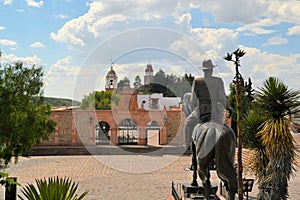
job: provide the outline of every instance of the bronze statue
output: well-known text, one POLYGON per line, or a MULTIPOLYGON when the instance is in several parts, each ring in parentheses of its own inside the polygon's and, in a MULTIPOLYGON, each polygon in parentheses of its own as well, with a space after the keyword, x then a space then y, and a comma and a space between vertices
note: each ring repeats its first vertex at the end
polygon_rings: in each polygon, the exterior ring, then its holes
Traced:
POLYGON ((191 143, 192 155, 192 161, 193 177, 192 186, 197 186, 197 171, 204 187, 204 195, 206 199, 210 199, 210 176, 209 167, 213 160, 215 160, 216 169, 219 177, 225 184, 229 192, 228 199, 234 199, 234 196, 237 191, 237 175, 234 166, 235 142, 235 133, 231 128, 224 124, 223 119, 225 108, 229 108, 226 97, 222 79, 217 77, 212 76, 214 66, 211 60, 204 60, 202 67, 205 76, 194 79, 191 93, 187 93, 184 97, 183 104, 183 109, 187 116, 185 127, 185 144, 188 148, 191 143))

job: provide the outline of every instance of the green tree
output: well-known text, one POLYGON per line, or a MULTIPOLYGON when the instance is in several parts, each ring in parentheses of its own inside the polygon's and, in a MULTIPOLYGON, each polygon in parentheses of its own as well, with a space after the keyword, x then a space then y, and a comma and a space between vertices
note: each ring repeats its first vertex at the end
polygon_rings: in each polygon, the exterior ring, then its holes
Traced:
POLYGON ((126 76, 125 78, 119 81, 117 85, 117 89, 118 91, 122 91, 122 89, 126 86, 130 86, 130 81, 126 76))
MULTIPOLYGON (((251 78, 249 78, 247 83, 245 80, 244 82, 241 86, 241 112, 242 110, 241 114, 242 116, 246 116, 247 114, 251 109, 251 105, 254 99, 253 94, 254 96, 253 91, 251 78)), ((236 97, 236 87, 234 82, 233 82, 229 84, 230 92, 230 93, 228 97, 228 100, 230 107, 235 108, 236 108, 237 104, 236 97)), ((233 130, 237 133, 237 111, 238 110, 234 109, 231 116, 232 118, 232 124, 231 126, 233 130)))
POLYGON ((21 62, 16 62, 18 63, 0 65, 0 146, 0 161, 2 160, 6 165, 10 161, 12 157, 15 157, 15 161, 17 161, 18 156, 26 154, 30 150, 32 146, 38 144, 42 139, 46 140, 54 130, 55 126, 55 122, 49 119, 51 110, 50 106, 44 104, 43 89, 43 78, 44 72, 42 71, 42 67, 34 66, 26 66, 21 62))
POLYGON ((161 69, 155 74, 153 84, 151 84, 150 91, 152 93, 159 92, 163 93, 165 97, 175 97, 175 96, 183 98, 183 95, 187 92, 191 92, 191 86, 194 79, 194 78, 191 74, 189 75, 186 74, 181 78, 173 74, 167 74, 161 69))
MULTIPOLYGON (((193 82, 194 78, 191 74, 186 74, 182 77, 179 77, 173 74, 166 74, 161 68, 154 76, 152 83, 149 84, 151 85, 142 85, 137 88, 135 87, 136 91, 139 93, 147 94, 158 93, 163 93, 164 98, 165 97, 179 97, 183 98, 184 94, 188 92, 191 92, 191 86, 193 82)), ((134 84, 135 85, 139 82, 136 76, 136 80, 134 84)))
POLYGON ((186 72, 185 75, 183 77, 183 81, 187 81, 190 85, 191 86, 192 85, 195 78, 195 77, 190 74, 188 75, 186 72))
POLYGON ((138 74, 135 78, 134 87, 134 89, 136 89, 140 87, 142 85, 140 76, 138 74))
POLYGON ((90 110, 111 110, 114 101, 114 105, 118 105, 119 99, 120 99, 118 95, 114 93, 105 91, 95 91, 87 95, 85 95, 81 102, 80 107, 81 109, 90 110))
MULTIPOLYGON (((266 121, 262 124, 260 129, 257 134, 261 141, 262 147, 266 150, 267 162, 265 163, 262 175, 258 177, 258 181, 261 188, 269 188, 270 192, 270 199, 275 200, 288 199, 288 182, 293 174, 295 169, 295 164, 296 148, 294 144, 294 140, 290 130, 291 130, 291 122, 288 116, 297 112, 298 112, 297 108, 300 104, 299 97, 300 99, 300 91, 295 91, 290 89, 282 82, 278 78, 270 77, 259 90, 255 95, 255 107, 259 110, 262 115, 266 116, 266 121)), ((262 195, 262 193, 259 194, 259 199, 262 195)))

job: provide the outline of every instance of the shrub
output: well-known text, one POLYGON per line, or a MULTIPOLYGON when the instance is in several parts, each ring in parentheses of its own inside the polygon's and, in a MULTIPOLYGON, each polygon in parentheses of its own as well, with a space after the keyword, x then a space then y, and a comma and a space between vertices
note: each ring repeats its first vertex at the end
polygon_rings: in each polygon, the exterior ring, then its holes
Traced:
POLYGON ((22 196, 18 195, 19 198, 23 200, 46 200, 44 199, 53 200, 80 200, 84 198, 88 192, 89 191, 86 191, 79 196, 76 193, 78 186, 79 185, 68 178, 61 178, 57 177, 55 178, 51 177, 47 179, 49 180, 43 179, 36 179, 36 188, 33 184, 29 184, 22 189, 22 193, 25 197, 25 199, 22 196))

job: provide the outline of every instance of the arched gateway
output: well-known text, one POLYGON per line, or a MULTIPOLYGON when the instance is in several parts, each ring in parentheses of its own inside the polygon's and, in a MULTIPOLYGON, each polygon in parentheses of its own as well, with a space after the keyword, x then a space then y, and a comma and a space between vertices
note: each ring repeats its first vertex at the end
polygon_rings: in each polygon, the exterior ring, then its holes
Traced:
POLYGON ((144 145, 148 144, 153 145, 157 144, 162 145, 167 144, 173 140, 176 136, 180 141, 175 142, 179 144, 184 141, 179 139, 183 136, 182 130, 185 118, 180 109, 151 111, 147 110, 138 109, 116 114, 115 111, 109 110, 103 110, 89 111, 77 109, 75 110, 57 110, 51 112, 51 117, 57 124, 55 131, 50 137, 48 141, 42 141, 41 145, 89 145, 106 144, 108 143, 117 145, 122 143, 126 143, 125 130, 122 121, 128 119, 132 120, 135 124, 131 130, 128 126, 129 141, 135 144, 144 145), (150 138, 151 134, 156 136, 157 143, 151 142, 150 138), (156 133, 150 132, 156 130, 156 133))

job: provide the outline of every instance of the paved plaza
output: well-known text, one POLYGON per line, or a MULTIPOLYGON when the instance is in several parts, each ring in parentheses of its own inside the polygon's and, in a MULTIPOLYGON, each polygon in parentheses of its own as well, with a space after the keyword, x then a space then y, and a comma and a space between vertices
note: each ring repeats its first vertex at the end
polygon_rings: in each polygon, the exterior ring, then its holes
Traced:
MULTIPOLYGON (((183 154, 178 154, 170 149, 177 148, 172 146, 166 151, 162 153, 158 150, 150 154, 144 153, 137 153, 126 151, 114 146, 107 146, 106 149, 102 148, 102 152, 107 151, 99 154, 100 150, 94 147, 91 151, 95 155, 57 156, 40 156, 20 157, 18 164, 11 164, 6 170, 11 176, 15 176, 22 185, 29 183, 34 183, 35 179, 39 179, 56 176, 63 177, 68 177, 79 184, 79 189, 77 193, 81 193, 87 190, 89 191, 86 197, 89 200, 115 199, 130 200, 166 200, 171 193, 171 184, 173 180, 175 184, 184 183, 190 183, 192 176, 192 172, 185 169, 190 165, 191 160, 189 155, 183 154)), ((289 188, 290 199, 300 199, 300 176, 299 167, 296 176, 290 181, 289 188)), ((212 182, 219 184, 219 180, 213 170, 212 173, 212 182)), ((255 199, 257 188, 255 184, 254 190, 250 193, 251 199, 255 199)), ((0 199, 4 199, 4 188, 0 187, 0 199)), ((296 133, 295 138, 298 144, 300 144, 300 136, 296 133)), ((21 187, 18 187, 18 194, 21 194, 21 187)))

